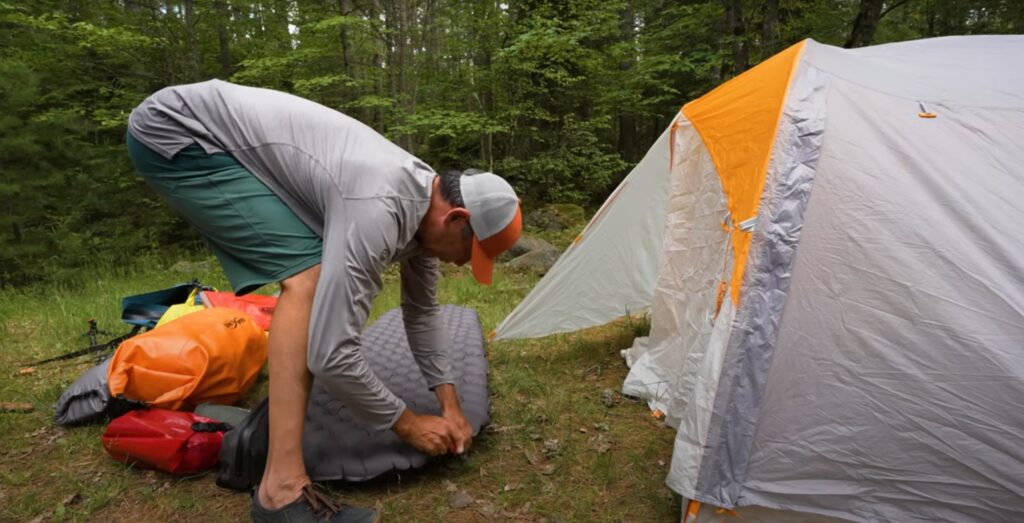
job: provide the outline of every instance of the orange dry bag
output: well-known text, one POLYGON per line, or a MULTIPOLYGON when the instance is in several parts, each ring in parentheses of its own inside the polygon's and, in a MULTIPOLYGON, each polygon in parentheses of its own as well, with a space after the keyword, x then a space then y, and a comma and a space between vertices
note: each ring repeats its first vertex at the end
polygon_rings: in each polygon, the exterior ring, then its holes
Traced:
POLYGON ((152 330, 124 341, 118 348, 110 363, 107 376, 110 394, 147 402, 150 406, 179 410, 191 410, 202 402, 233 404, 252 386, 267 358, 267 342, 265 332, 244 312, 227 308, 211 308, 184 316, 152 330))

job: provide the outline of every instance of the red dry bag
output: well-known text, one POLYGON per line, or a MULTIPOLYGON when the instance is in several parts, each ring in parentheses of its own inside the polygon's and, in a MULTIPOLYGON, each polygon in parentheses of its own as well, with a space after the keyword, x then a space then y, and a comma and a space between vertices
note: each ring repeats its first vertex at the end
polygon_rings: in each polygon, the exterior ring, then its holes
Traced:
POLYGON ((109 425, 102 437, 103 446, 115 460, 132 464, 139 464, 174 474, 189 474, 212 469, 217 465, 224 432, 229 426, 216 420, 191 413, 161 409, 144 409, 130 412, 113 420, 109 425))

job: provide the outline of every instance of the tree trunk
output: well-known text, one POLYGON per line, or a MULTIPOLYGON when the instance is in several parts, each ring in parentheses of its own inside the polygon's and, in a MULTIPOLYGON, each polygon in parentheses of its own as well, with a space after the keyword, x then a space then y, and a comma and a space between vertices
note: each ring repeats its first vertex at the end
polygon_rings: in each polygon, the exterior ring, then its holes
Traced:
POLYGON ((925 15, 927 22, 926 37, 932 37, 936 35, 935 31, 936 19, 936 13, 932 6, 931 0, 926 1, 925 8, 926 15, 925 15))
POLYGON ((228 31, 228 25, 231 20, 230 12, 225 0, 215 0, 213 4, 217 19, 217 31, 219 48, 218 61, 220 68, 220 77, 227 79, 233 74, 233 65, 230 52, 230 35, 228 31))
MULTIPOLYGON (((408 105, 410 114, 414 114, 417 106, 420 82, 420 78, 425 72, 428 76, 432 70, 424 71, 416 66, 430 59, 426 44, 428 32, 432 30, 427 19, 417 19, 416 14, 421 12, 429 16, 429 11, 420 9, 414 4, 410 7, 407 2, 403 24, 406 29, 408 40, 405 59, 407 80, 407 87, 410 93, 408 105)), ((427 8, 429 10, 429 0, 427 8)))
POLYGON ((385 49, 384 68, 387 78, 390 97, 393 101, 392 117, 388 120, 393 120, 395 114, 401 114, 403 108, 401 99, 403 95, 401 88, 402 84, 401 75, 401 54, 399 50, 401 37, 399 32, 396 0, 391 0, 383 4, 385 29, 384 33, 385 49))
MULTIPOLYGON (((618 118, 618 149, 622 158, 629 162, 636 162, 636 129, 634 117, 630 112, 631 108, 627 108, 624 112, 620 107, 618 118)), ((620 14, 620 33, 622 38, 628 45, 629 53, 619 64, 619 69, 623 76, 634 67, 636 57, 634 50, 635 42, 635 11, 633 2, 629 0, 620 14)))
POLYGON ((778 21, 778 14, 779 0, 765 0, 763 13, 762 36, 762 52, 761 56, 765 58, 769 57, 776 52, 776 33, 778 21))
MULTIPOLYGON (((396 35, 396 45, 398 81, 399 104, 402 108, 403 117, 412 113, 409 77, 409 71, 411 64, 410 25, 409 8, 407 0, 397 0, 396 35)), ((408 151, 412 151, 412 134, 407 134, 400 137, 400 145, 408 151)))
POLYGON ((190 79, 194 82, 200 80, 200 67, 198 47, 195 25, 194 0, 184 0, 184 10, 187 42, 189 55, 188 68, 189 66, 190 79))
POLYGON ((882 15, 882 11, 884 0, 861 0, 859 11, 853 23, 853 27, 850 35, 843 47, 848 48, 854 48, 870 45, 882 15))
POLYGON ((440 58, 443 54, 442 50, 443 42, 441 36, 441 28, 438 15, 438 4, 437 0, 426 0, 424 6, 422 23, 417 25, 422 28, 423 33, 422 42, 422 56, 428 72, 435 72, 440 66, 442 62, 440 58))
MULTIPOLYGON (((372 59, 374 80, 375 94, 382 97, 385 96, 384 52, 380 51, 383 45, 386 52, 387 41, 385 37, 380 44, 373 47, 372 59)), ((379 132, 383 134, 385 132, 384 117, 384 108, 379 104, 374 112, 373 127, 379 132)), ((373 0, 369 16, 371 23, 377 23, 382 12, 380 0, 373 0)))
POLYGON ((732 74, 737 75, 745 71, 749 66, 749 55, 745 32, 745 27, 742 14, 742 0, 725 0, 725 13, 727 32, 731 37, 731 44, 733 63, 733 67, 732 74))
MULTIPOLYGON (((343 69, 343 73, 347 76, 352 77, 353 52, 346 24, 342 24, 340 28, 340 43, 342 47, 343 69)), ((338 8, 340 16, 350 16, 352 9, 351 0, 338 0, 338 8)))
MULTIPOLYGON (((180 32, 177 27, 178 17, 167 0, 165 0, 161 3, 155 3, 151 5, 151 14, 152 18, 159 26, 163 31, 170 48, 178 50, 178 39, 180 32), (173 22, 168 22, 169 18, 173 22)), ((162 53, 164 70, 163 84, 172 85, 178 83, 178 69, 175 59, 177 53, 167 52, 162 53)))

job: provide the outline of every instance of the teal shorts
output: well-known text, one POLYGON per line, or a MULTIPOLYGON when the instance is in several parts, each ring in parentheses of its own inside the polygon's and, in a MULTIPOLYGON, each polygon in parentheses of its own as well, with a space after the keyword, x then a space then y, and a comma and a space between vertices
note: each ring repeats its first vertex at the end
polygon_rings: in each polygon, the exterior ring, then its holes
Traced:
POLYGON ((126 138, 129 154, 136 169, 150 187, 202 235, 220 262, 237 295, 246 294, 266 284, 283 280, 318 264, 322 256, 322 239, 300 220, 290 208, 249 171, 228 154, 220 153, 209 155, 198 145, 189 146, 169 160, 145 146, 129 133, 126 138))

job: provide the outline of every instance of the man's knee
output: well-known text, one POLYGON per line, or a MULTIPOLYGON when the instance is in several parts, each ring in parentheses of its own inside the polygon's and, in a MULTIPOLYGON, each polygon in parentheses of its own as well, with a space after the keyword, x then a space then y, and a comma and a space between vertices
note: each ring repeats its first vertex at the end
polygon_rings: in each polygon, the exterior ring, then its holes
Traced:
POLYGON ((283 293, 306 295, 312 297, 315 291, 320 272, 320 265, 318 264, 280 282, 282 295, 283 293))

